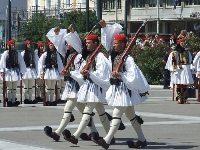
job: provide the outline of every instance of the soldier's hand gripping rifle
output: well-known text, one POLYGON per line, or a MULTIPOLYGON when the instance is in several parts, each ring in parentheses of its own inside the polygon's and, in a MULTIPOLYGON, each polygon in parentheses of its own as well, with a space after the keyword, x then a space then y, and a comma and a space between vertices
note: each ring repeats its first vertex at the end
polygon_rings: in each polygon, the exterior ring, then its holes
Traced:
POLYGON ((135 35, 131 40, 128 45, 123 52, 120 58, 119 62, 114 69, 112 73, 115 77, 116 76, 119 74, 121 68, 122 68, 125 61, 129 53, 134 45, 135 42, 137 38, 140 31, 141 31, 142 27, 146 25, 147 21, 144 21, 142 25, 140 27, 135 34, 135 35))

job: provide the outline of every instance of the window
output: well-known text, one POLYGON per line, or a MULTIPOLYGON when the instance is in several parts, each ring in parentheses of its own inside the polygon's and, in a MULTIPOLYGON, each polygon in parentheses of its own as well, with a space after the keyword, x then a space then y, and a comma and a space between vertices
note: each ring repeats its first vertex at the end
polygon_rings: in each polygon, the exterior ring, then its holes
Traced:
MULTIPOLYGON (((174 6, 175 0, 166 0, 166 5, 169 6, 174 6)), ((177 6, 181 6, 181 0, 177 0, 177 6)))
MULTIPOLYGON (((102 6, 103 10, 106 10, 115 9, 115 7, 116 1, 114 0, 102 0, 102 6)), ((117 8, 120 9, 121 9, 121 0, 117 0, 117 8)))
POLYGON ((200 5, 200 0, 194 0, 194 5, 200 5))
MULTIPOLYGON (((149 7, 157 7, 157 0, 149 0, 149 7)), ((159 7, 163 7, 163 0, 159 0, 159 7)))
POLYGON ((145 7, 145 0, 139 0, 141 1, 136 0, 132 0, 131 2, 132 8, 141 8, 145 7))

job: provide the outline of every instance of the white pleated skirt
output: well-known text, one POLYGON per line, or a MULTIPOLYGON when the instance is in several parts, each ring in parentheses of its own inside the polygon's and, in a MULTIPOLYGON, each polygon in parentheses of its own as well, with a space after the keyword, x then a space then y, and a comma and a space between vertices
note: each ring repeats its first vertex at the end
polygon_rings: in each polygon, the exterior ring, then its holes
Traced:
POLYGON ((148 97, 146 96, 141 96, 135 92, 134 91, 130 91, 131 93, 130 95, 128 89, 126 86, 122 81, 119 86, 113 85, 112 84, 106 93, 106 98, 108 105, 113 106, 124 106, 124 107, 136 105, 145 101, 148 97))
POLYGON ((21 76, 20 73, 19 68, 17 68, 7 69, 6 67, 5 72, 5 81, 17 81, 21 80, 21 76))
POLYGON ((37 77, 36 69, 34 68, 26 68, 26 72, 24 73, 22 78, 25 79, 36 79, 37 77))
POLYGON ((183 64, 182 69, 178 69, 172 74, 171 75, 171 83, 174 84, 183 84, 187 85, 195 83, 194 82, 192 76, 191 70, 190 69, 190 65, 184 65, 183 64))
POLYGON ((44 77, 44 79, 51 80, 60 80, 61 79, 60 75, 58 71, 58 69, 54 68, 48 69, 50 68, 46 69, 44 77))
POLYGON ((85 80, 84 84, 81 86, 78 92, 78 97, 77 101, 81 103, 95 102, 106 103, 105 97, 105 93, 106 91, 99 86, 94 83, 89 81, 90 80, 85 80))
POLYGON ((67 100, 67 98, 77 98, 77 95, 79 88, 77 88, 78 83, 74 80, 70 81, 66 81, 66 83, 64 91, 63 91, 61 99, 63 100, 67 100))

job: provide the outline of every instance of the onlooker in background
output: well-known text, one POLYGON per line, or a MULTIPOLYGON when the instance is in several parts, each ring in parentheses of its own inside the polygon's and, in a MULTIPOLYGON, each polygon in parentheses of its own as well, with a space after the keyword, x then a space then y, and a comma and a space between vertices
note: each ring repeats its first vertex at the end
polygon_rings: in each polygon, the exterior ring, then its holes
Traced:
POLYGON ((163 89, 170 89, 170 71, 169 70, 165 68, 169 55, 172 50, 173 49, 167 48, 165 51, 165 53, 162 61, 163 63, 164 74, 164 78, 163 89))

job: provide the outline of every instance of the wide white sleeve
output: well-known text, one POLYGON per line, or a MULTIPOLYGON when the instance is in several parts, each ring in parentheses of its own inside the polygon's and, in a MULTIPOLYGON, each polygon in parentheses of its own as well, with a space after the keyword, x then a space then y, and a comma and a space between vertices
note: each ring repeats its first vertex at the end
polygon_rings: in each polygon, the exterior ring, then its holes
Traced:
POLYGON ((63 70, 64 66, 63 68, 63 64, 60 56, 57 52, 57 59, 58 69, 59 73, 63 70))
POLYGON ((106 90, 110 87, 110 79, 112 70, 111 69, 111 64, 108 63, 110 63, 108 59, 103 55, 104 54, 100 52, 96 57, 95 60, 96 66, 96 70, 90 71, 90 77, 94 83, 98 85, 102 88, 106 90))
POLYGON ((200 56, 200 52, 198 52, 194 58, 193 63, 195 67, 196 71, 197 70, 197 66, 199 62, 200 56))
POLYGON ((76 81, 77 81, 80 86, 84 83, 84 79, 82 74, 80 72, 85 65, 86 63, 84 59, 82 59, 82 55, 80 54, 78 54, 75 59, 74 61, 75 69, 74 71, 70 71, 71 77, 72 78, 76 81))
POLYGON ((35 66, 36 72, 38 69, 38 64, 39 58, 36 52, 34 52, 35 60, 35 66))
POLYGON ((52 28, 46 35, 48 39, 52 42, 59 53, 64 57, 65 57, 66 51, 66 47, 64 43, 65 43, 65 39, 63 38, 64 36, 67 32, 67 30, 65 29, 60 29, 60 31, 58 35, 55 35, 54 29, 56 28, 52 28))
POLYGON ((127 87, 129 89, 136 92, 137 93, 144 93, 148 91, 149 91, 150 87, 146 79, 143 74, 139 68, 135 63, 132 57, 130 56, 128 56, 125 63, 125 67, 126 71, 124 72, 120 72, 120 74, 122 78, 123 81, 127 87))
POLYGON ((5 52, 1 55, 0 64, 0 72, 4 72, 4 70, 6 67, 6 58, 8 54, 8 51, 3 51, 5 52))
POLYGON ((22 53, 18 52, 18 60, 20 71, 20 73, 25 73, 26 71, 26 65, 24 61, 24 59, 21 54, 22 53))
POLYGON ((172 60, 173 53, 172 51, 169 55, 165 68, 166 69, 171 70, 169 71, 173 71, 173 67, 172 60))
POLYGON ((38 76, 40 76, 44 71, 45 60, 47 55, 47 52, 46 52, 42 54, 38 61, 38 76))
POLYGON ((112 49, 113 45, 114 36, 120 33, 121 32, 123 27, 119 24, 116 23, 112 25, 106 25, 106 27, 102 28, 101 29, 101 42, 105 49, 108 51, 112 49))

